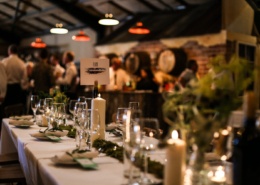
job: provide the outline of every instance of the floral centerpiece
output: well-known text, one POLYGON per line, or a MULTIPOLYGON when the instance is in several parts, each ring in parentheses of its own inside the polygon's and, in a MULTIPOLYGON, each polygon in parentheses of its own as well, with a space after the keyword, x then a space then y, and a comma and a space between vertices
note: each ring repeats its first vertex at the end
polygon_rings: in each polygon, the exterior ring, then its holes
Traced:
MULTIPOLYGON (((166 122, 170 125, 172 129, 178 129, 187 133, 189 133, 190 137, 188 145, 196 144, 201 157, 201 162, 203 162, 203 154, 207 149, 214 133, 227 126, 227 121, 231 112, 239 108, 242 104, 242 96, 243 92, 253 81, 253 70, 248 61, 233 56, 228 63, 223 56, 217 56, 210 61, 210 72, 199 80, 192 80, 187 86, 183 88, 177 85, 175 86, 174 90, 165 96, 165 102, 163 106, 163 111, 166 122)), ((202 168, 202 164, 200 163, 196 168, 202 168)))

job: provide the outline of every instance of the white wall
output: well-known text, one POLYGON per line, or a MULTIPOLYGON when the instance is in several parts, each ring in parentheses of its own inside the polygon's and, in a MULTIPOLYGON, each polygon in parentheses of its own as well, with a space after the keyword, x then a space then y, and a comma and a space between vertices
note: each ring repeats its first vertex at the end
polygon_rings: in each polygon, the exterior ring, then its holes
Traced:
MULTIPOLYGON (((82 58, 90 58, 94 57, 95 52, 94 45, 96 43, 97 37, 96 33, 92 30, 88 28, 82 30, 90 37, 90 41, 86 42, 80 42, 74 41, 72 40, 72 36, 78 34, 79 30, 69 31, 69 33, 61 35, 57 34, 51 34, 40 37, 47 45, 52 46, 56 46, 60 47, 60 52, 67 51, 73 51, 75 54, 75 59, 76 61, 81 59, 82 58)), ((32 37, 34 38, 30 38, 22 40, 21 45, 22 46, 30 46, 30 43, 35 40, 36 37, 32 37)))

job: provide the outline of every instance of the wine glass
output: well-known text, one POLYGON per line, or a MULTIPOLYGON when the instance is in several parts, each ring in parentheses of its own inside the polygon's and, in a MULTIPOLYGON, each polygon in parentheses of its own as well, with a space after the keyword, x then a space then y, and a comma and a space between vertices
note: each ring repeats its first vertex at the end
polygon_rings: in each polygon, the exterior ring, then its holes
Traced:
POLYGON ((86 100, 85 96, 79 96, 78 98, 78 102, 86 102, 86 100))
POLYGON ((79 137, 80 136, 82 136, 82 132, 80 131, 83 129, 81 129, 85 123, 84 124, 84 119, 87 119, 85 118, 86 112, 85 114, 86 106, 87 108, 86 102, 77 102, 75 103, 74 114, 74 126, 76 129, 76 133, 75 137, 76 145, 77 149, 80 145, 79 141, 80 142, 81 141, 79 137))
POLYGON ((158 140, 160 136, 159 122, 157 118, 141 118, 139 121, 139 123, 141 127, 142 133, 142 137, 140 145, 140 149, 144 157, 144 170, 143 175, 141 179, 141 184, 154 184, 159 183, 152 179, 152 178, 147 176, 148 172, 148 156, 149 154, 157 149, 157 147, 159 140, 158 140))
POLYGON ((128 108, 129 109, 125 110, 125 115, 126 116, 125 120, 124 133, 124 145, 123 143, 124 149, 124 176, 128 178, 128 180, 127 184, 131 185, 138 184, 140 183, 136 180, 140 177, 140 169, 139 169, 133 164, 137 161, 138 161, 136 157, 140 154, 140 144, 142 135, 140 123, 141 114, 141 110, 136 110, 132 109, 132 110, 128 108))
POLYGON ((121 127, 121 129, 124 125, 126 118, 126 114, 127 112, 126 111, 130 108, 123 107, 119 107, 117 110, 116 119, 116 123, 117 127, 121 127))
POLYGON ((89 109, 93 108, 91 106, 92 102, 92 98, 87 98, 85 99, 87 104, 88 109, 89 109))
POLYGON ((59 125, 64 124, 65 126, 66 118, 65 104, 63 103, 53 103, 51 111, 51 114, 53 119, 52 126, 53 128, 57 128, 59 125))
POLYGON ((129 102, 129 108, 132 109, 139 109, 139 102, 129 102))
POLYGON ((38 109, 37 109, 40 113, 40 115, 36 115, 37 119, 37 120, 36 124, 40 126, 44 125, 41 123, 43 122, 42 117, 44 115, 45 111, 45 103, 44 105, 45 101, 44 99, 40 99, 38 105, 38 109))
POLYGON ((76 100, 70 100, 69 105, 69 111, 72 115, 72 119, 74 119, 75 110, 75 106, 78 101, 76 100))
POLYGON ((53 103, 53 98, 45 98, 44 102, 45 110, 45 115, 47 119, 49 129, 51 126, 51 118, 50 120, 51 116, 52 115, 50 115, 53 103))
POLYGON ((34 116, 34 122, 36 122, 36 112, 38 107, 39 101, 39 96, 37 95, 31 95, 31 108, 33 112, 34 116))
POLYGON ((48 114, 50 112, 53 102, 53 98, 45 98, 44 100, 45 110, 45 114, 48 114))

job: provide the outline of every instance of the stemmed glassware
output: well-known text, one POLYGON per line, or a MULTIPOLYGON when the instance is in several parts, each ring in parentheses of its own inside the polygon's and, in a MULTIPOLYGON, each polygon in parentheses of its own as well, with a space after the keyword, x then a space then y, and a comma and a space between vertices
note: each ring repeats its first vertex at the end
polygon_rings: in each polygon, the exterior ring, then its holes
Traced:
POLYGON ((50 123, 53 125, 51 126, 55 128, 62 124, 65 124, 66 120, 66 114, 65 107, 64 103, 53 103, 51 110, 52 121, 54 122, 50 123))
POLYGON ((31 95, 31 108, 33 112, 34 116, 34 122, 36 122, 36 112, 38 108, 39 100, 39 96, 37 95, 31 95))
POLYGON ((82 127, 84 126, 86 117, 86 113, 85 113, 87 105, 86 106, 86 102, 76 102, 74 109, 74 126, 76 129, 76 134, 75 138, 76 142, 76 147, 79 147, 80 145, 81 138, 79 137, 82 137, 82 127))
POLYGON ((85 96, 79 96, 78 98, 78 102, 86 102, 86 100, 85 96))
POLYGON ((86 110, 87 116, 87 120, 84 133, 85 131, 87 134, 87 150, 91 150, 92 146, 92 142, 93 140, 92 135, 98 133, 100 126, 100 117, 99 113, 97 109, 88 109, 86 110))
POLYGON ((124 125, 126 118, 126 111, 130 108, 124 107, 120 107, 117 109, 116 120, 116 124, 118 128, 122 128, 124 125))
POLYGON ((129 108, 132 109, 136 110, 139 109, 139 102, 129 102, 129 108))
POLYGON ((69 105, 69 111, 72 115, 73 120, 74 120, 75 108, 75 106, 78 101, 76 100, 70 100, 69 105))
POLYGON ((49 129, 51 126, 51 111, 53 103, 53 98, 45 98, 44 100, 45 114, 46 117, 47 119, 49 129))
POLYGON ((159 136, 160 138, 159 122, 157 118, 141 118, 139 121, 139 123, 141 127, 142 133, 142 137, 140 145, 140 149, 144 157, 144 172, 140 183, 143 184, 156 184, 157 182, 151 178, 150 178, 147 176, 148 172, 148 159, 147 159, 149 154, 157 149, 158 142, 159 136))

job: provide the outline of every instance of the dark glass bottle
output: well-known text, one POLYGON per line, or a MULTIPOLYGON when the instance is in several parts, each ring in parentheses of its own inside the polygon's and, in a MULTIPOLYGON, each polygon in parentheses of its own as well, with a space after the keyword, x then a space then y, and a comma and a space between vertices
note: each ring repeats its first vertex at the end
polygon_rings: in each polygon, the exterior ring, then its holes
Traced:
POLYGON ((98 95, 98 81, 94 81, 94 86, 92 92, 92 98, 96 98, 98 95))
POLYGON ((246 92, 244 96, 243 104, 244 118, 243 124, 244 128, 241 135, 236 135, 233 141, 233 154, 232 158, 233 164, 233 185, 260 185, 260 135, 258 130, 256 127, 256 119, 255 115, 256 111, 256 101, 255 96, 253 92, 246 92))

